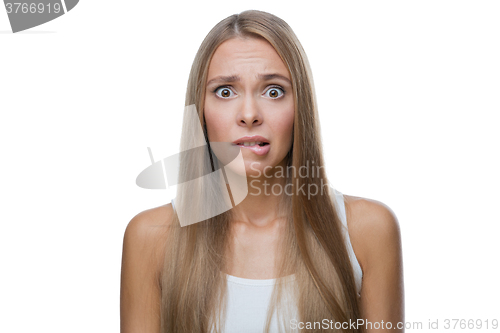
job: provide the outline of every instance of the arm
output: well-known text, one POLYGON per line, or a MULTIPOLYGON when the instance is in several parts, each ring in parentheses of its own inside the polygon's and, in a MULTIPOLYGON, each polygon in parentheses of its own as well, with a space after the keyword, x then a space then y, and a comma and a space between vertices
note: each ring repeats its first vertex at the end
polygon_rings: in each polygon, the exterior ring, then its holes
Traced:
POLYGON ((120 325, 121 333, 133 333, 137 332, 160 333, 160 307, 161 303, 160 274, 163 262, 162 243, 164 239, 165 223, 171 216, 171 205, 168 205, 141 212, 130 221, 125 231, 123 244, 120 297, 120 325))
POLYGON ((402 250, 399 223, 396 216, 390 208, 379 202, 371 200, 361 199, 354 202, 351 214, 351 225, 349 225, 349 231, 354 250, 363 270, 363 280, 361 292, 361 315, 364 320, 373 324, 364 326, 365 332, 370 333, 392 332, 396 333, 404 332, 404 327, 398 330, 398 322, 404 323, 404 292, 402 250), (388 321, 393 328, 387 329, 388 321))

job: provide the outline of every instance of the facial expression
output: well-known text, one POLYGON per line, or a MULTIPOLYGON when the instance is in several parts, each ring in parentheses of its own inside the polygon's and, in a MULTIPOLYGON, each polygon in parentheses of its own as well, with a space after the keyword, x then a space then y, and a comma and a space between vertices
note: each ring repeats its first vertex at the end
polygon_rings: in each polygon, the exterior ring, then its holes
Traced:
POLYGON ((294 117, 294 103, 291 79, 287 68, 273 47, 265 39, 255 38, 234 38, 224 42, 216 49, 209 66, 204 107, 204 114, 209 142, 237 142, 241 147, 247 175, 257 175, 278 165, 282 162, 291 148, 294 117), (254 146, 244 146, 244 142, 256 145, 254 146), (254 142, 266 142, 260 146, 254 142), (258 135, 264 139, 251 138, 258 135))

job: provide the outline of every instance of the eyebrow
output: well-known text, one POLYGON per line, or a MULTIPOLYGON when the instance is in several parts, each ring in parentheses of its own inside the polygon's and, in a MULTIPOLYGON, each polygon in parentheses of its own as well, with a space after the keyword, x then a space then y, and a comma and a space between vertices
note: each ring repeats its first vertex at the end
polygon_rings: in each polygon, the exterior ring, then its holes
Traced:
MULTIPOLYGON (((240 81, 242 79, 237 75, 231 75, 227 76, 218 76, 212 79, 207 82, 207 86, 214 82, 227 83, 240 81)), ((281 79, 287 82, 291 85, 292 84, 290 80, 286 77, 280 74, 274 73, 270 74, 258 74, 257 77, 258 78, 262 80, 266 81, 274 79, 281 79)))

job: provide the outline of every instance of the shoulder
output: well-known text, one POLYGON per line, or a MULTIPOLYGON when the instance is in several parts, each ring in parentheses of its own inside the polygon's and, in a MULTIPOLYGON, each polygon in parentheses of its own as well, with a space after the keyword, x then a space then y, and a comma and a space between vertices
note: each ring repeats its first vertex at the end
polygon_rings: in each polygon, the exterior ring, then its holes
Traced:
POLYGON ((391 260, 392 255, 399 251, 401 247, 401 239, 399 222, 393 210, 385 204, 376 200, 347 195, 344 195, 349 236, 357 258, 364 273, 373 265, 380 264, 384 260, 391 260))
POLYGON ((173 216, 173 208, 171 203, 165 205, 145 210, 141 212, 134 216, 128 224, 124 235, 138 236, 142 236, 154 234, 156 233, 152 232, 158 229, 156 228, 168 227, 170 223, 173 216))
POLYGON ((160 328, 161 280, 160 274, 164 256, 163 251, 165 240, 173 214, 172 204, 146 210, 134 216, 128 224, 124 233, 121 276, 120 299, 120 324, 122 332, 135 332, 140 331, 159 332, 160 328))
POLYGON ((149 264, 155 264, 149 269, 154 269, 156 275, 161 268, 163 248, 174 213, 171 203, 165 205, 153 208, 140 212, 131 219, 127 226, 124 234, 123 247, 123 260, 128 260, 134 264, 145 264, 142 260, 148 257, 152 259, 149 264))

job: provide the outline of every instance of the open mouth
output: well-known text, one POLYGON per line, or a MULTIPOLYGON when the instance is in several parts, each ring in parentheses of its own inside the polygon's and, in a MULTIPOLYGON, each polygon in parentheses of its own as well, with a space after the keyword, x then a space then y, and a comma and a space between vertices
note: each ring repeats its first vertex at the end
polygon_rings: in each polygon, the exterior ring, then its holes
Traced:
POLYGON ((267 154, 270 150, 270 144, 269 142, 261 141, 255 141, 241 142, 242 141, 234 143, 234 144, 238 146, 243 148, 243 150, 249 150, 256 154, 256 155, 263 156, 267 154))
POLYGON ((236 143, 236 145, 241 146, 249 147, 257 145, 261 147, 268 145, 270 144, 267 142, 261 142, 257 141, 255 142, 248 142, 236 143))

